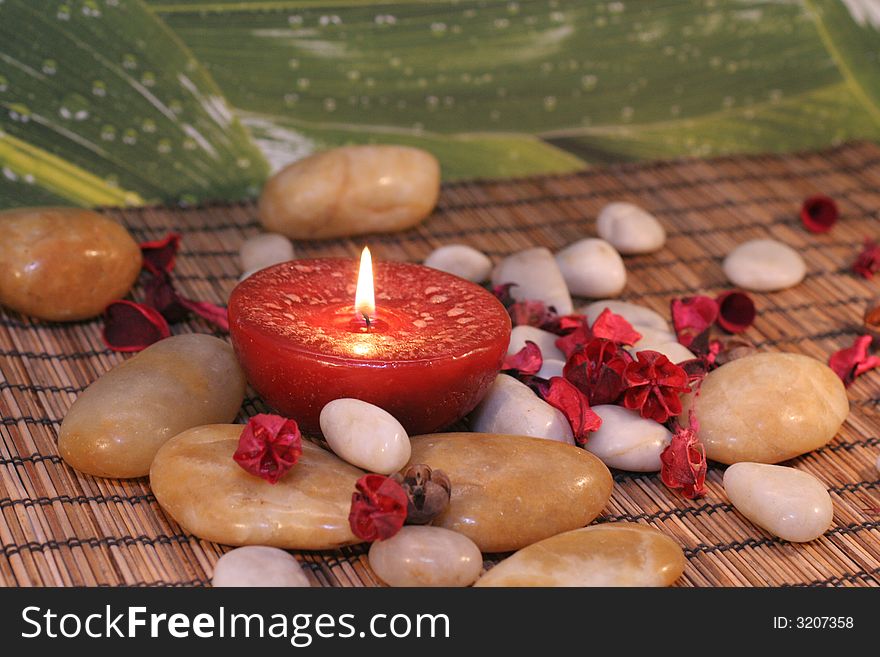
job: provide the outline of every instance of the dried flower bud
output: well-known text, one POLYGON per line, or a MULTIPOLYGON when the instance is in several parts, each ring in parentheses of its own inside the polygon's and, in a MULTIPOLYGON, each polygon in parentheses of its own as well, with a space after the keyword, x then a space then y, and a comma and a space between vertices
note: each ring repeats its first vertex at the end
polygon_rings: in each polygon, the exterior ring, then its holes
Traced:
POLYGON ((445 510, 449 503, 451 494, 451 483, 447 475, 441 470, 434 470, 426 464, 415 464, 406 469, 403 474, 394 474, 394 479, 400 483, 406 493, 408 500, 406 524, 422 525, 427 524, 445 510))

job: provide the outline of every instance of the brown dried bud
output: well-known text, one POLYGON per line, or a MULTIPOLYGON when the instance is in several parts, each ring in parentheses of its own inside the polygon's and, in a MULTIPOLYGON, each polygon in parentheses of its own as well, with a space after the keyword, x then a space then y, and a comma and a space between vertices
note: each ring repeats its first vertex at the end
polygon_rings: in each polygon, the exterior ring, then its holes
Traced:
POLYGON ((408 497, 408 504, 406 524, 424 525, 429 523, 437 516, 445 510, 449 503, 451 492, 451 483, 447 475, 441 470, 434 470, 425 464, 416 464, 407 468, 402 474, 395 474, 393 478, 400 483, 408 497))
POLYGON ((880 296, 867 302, 863 320, 864 327, 867 333, 871 334, 875 340, 880 339, 880 296))
POLYGON ((721 351, 717 354, 715 363, 720 366, 743 357, 750 356, 758 351, 752 344, 738 340, 731 340, 725 343, 721 351))

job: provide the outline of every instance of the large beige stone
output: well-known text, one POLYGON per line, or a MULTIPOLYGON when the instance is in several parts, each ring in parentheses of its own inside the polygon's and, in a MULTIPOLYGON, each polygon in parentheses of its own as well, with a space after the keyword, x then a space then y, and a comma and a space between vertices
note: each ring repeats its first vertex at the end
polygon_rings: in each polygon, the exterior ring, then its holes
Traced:
POLYGON ((477 581, 476 587, 657 587, 668 586, 681 576, 686 563, 682 548, 670 538, 650 527, 629 523, 609 523, 575 530, 560 534, 526 547, 497 565, 477 581))
POLYGON ((193 428, 174 437, 157 454, 150 472, 151 487, 161 507, 189 532, 203 539, 229 545, 264 545, 288 549, 312 550, 331 549, 360 542, 351 532, 348 520, 351 499, 356 480, 365 473, 308 441, 303 441, 303 452, 297 464, 274 485, 246 472, 232 459, 244 425, 217 424, 193 428))
POLYGON ((266 230, 279 233, 294 239, 318 239, 357 235, 367 233, 400 231, 412 227, 430 214, 438 199, 440 186, 440 168, 437 159, 426 151, 411 147, 386 145, 340 147, 318 153, 288 165, 267 181, 259 201, 259 217, 266 230))
MULTIPOLYGON (((822 362, 803 355, 784 353, 759 353, 729 362, 711 373, 704 379, 696 404, 696 416, 700 423, 700 436, 709 459, 728 464, 744 461, 775 463, 792 458, 823 446, 834 437, 847 416, 849 405, 845 388, 834 372, 822 362)), ((684 396, 682 418, 687 418, 689 410, 694 406, 694 394, 684 396)))
POLYGON ((432 524, 459 532, 472 539, 483 552, 501 552, 515 550, 553 535, 586 525, 596 517, 608 502, 612 489, 612 478, 606 466, 596 457, 580 448, 558 442, 527 437, 496 434, 448 433, 419 436, 412 439, 412 463, 425 463, 446 473, 452 484, 451 504, 432 524))
POLYGON ((73 321, 98 316, 111 301, 124 297, 129 292, 141 269, 142 257, 138 244, 120 224, 92 211, 73 208, 22 208, 0 212, 0 304, 27 315, 51 321, 73 321))
POLYGON ((123 478, 147 476, 156 451, 169 439, 188 428, 209 423, 233 421, 239 411, 246 389, 245 377, 229 344, 215 337, 201 334, 187 334, 164 339, 110 370, 89 386, 77 399, 68 412, 60 428, 58 444, 60 454, 67 463, 79 471, 97 476, 123 478))

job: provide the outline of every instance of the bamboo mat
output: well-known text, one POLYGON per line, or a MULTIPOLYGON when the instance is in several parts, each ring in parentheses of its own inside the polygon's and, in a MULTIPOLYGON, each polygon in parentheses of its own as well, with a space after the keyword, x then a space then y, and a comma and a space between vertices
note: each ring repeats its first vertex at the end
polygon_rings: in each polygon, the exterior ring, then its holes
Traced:
MULTIPOLYGON (((297 244, 298 256, 357 255, 365 242, 379 259, 419 261, 435 247, 454 242, 470 244, 495 258, 536 244, 556 249, 595 232, 594 219, 605 202, 630 199, 656 214, 670 233, 666 247, 657 254, 626 258, 630 278, 624 299, 648 305, 667 316, 670 297, 715 292, 726 287, 719 262, 738 242, 770 236, 793 246, 805 257, 810 270, 804 283, 791 290, 754 296, 760 315, 745 337, 765 350, 801 352, 823 360, 855 337, 865 301, 880 292, 880 281, 863 281, 847 271, 865 236, 880 238, 880 146, 856 142, 823 152, 618 165, 570 175, 513 180, 464 182, 445 185, 437 211, 422 225, 403 234, 297 244), (802 229, 797 214, 803 198, 819 191, 837 199, 843 218, 830 234, 815 236, 802 229)), ((78 392, 124 357, 102 347, 99 321, 52 325, 0 310, 0 585, 206 585, 214 564, 226 548, 188 536, 158 507, 146 480, 118 481, 79 475, 57 456, 56 431, 78 392)), ((873 464, 880 450, 877 421, 880 404, 880 371, 860 377, 849 390, 853 410, 838 437, 830 444, 789 464, 816 475, 830 490, 835 510, 833 527, 819 540, 798 546, 770 537, 732 509, 721 488, 722 468, 710 463, 707 497, 692 502, 665 488, 658 476, 615 473, 614 496, 599 521, 626 520, 651 524, 683 545, 688 561, 682 586, 880 586, 880 517, 869 510, 880 505, 880 482, 873 464)), ((237 251, 242 240, 260 231, 253 203, 179 209, 157 208, 106 210, 144 241, 177 229, 185 236, 176 271, 183 293, 192 298, 224 303, 238 276, 237 251)), ((316 586, 376 586, 362 547, 329 552, 297 554, 316 586)), ((243 410, 244 417, 266 409, 251 391, 243 410)), ((199 319, 175 327, 176 332, 210 331, 199 319)))

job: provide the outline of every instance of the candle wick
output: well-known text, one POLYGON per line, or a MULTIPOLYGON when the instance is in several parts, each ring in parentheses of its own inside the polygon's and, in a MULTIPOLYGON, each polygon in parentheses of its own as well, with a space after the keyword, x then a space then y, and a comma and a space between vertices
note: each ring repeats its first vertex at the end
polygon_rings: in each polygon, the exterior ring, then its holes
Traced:
POLYGON ((371 320, 368 314, 366 313, 362 313, 362 315, 366 324, 366 327, 369 329, 371 326, 371 320))

